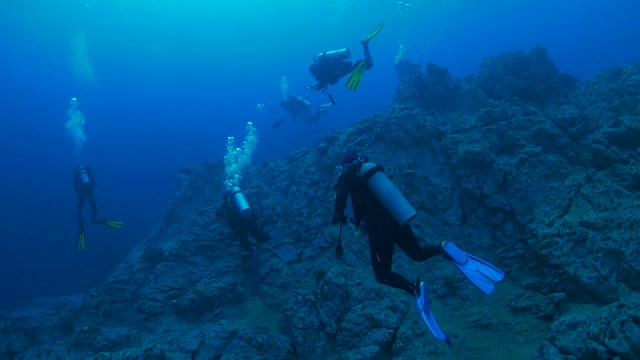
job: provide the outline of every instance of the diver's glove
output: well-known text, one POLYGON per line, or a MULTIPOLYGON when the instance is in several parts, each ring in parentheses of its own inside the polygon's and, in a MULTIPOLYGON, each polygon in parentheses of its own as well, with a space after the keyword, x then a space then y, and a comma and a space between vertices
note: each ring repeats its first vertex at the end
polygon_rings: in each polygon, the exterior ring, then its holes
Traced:
POLYGON ((85 250, 86 248, 85 238, 85 234, 84 231, 81 231, 78 236, 77 245, 77 249, 80 250, 85 250))
POLYGON ((108 220, 104 223, 107 225, 114 228, 120 229, 122 226, 122 222, 114 220, 108 220))

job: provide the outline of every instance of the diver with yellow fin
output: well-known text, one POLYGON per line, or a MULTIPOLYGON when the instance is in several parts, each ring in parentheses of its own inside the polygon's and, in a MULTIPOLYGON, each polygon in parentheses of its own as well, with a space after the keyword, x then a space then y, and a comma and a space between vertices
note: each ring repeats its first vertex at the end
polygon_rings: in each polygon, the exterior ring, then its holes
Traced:
POLYGON ((74 174, 74 190, 78 195, 77 212, 79 231, 77 242, 77 248, 80 250, 85 250, 86 246, 86 240, 84 227, 83 208, 85 200, 89 202, 91 209, 91 222, 97 224, 103 224, 115 228, 120 229, 122 225, 122 222, 115 220, 108 220, 98 218, 96 203, 94 197, 95 179, 89 166, 83 165, 75 169, 74 174))
POLYGON ((332 104, 336 104, 332 96, 326 92, 329 85, 335 85, 343 77, 350 74, 345 85, 352 91, 357 90, 365 71, 373 68, 373 61, 369 49, 369 41, 375 37, 384 26, 384 21, 361 41, 364 53, 364 58, 353 62, 348 60, 352 54, 348 48, 331 51, 322 52, 313 57, 314 62, 309 69, 311 73, 315 78, 317 82, 315 85, 307 87, 311 90, 320 90, 327 93, 332 104))

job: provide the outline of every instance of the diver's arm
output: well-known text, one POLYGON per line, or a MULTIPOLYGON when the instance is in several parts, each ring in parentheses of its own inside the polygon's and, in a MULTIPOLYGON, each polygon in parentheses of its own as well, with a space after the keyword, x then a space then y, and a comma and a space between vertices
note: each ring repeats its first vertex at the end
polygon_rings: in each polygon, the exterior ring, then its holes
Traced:
POLYGON ((318 113, 322 112, 326 112, 327 111, 329 107, 333 106, 336 103, 325 103, 327 104, 323 104, 319 105, 316 111, 318 113))
POLYGON ((320 106, 323 107, 328 107, 332 105, 335 105, 336 103, 332 95, 332 94, 327 93, 328 97, 330 101, 330 103, 322 105, 320 106))
POLYGON ((229 204, 228 199, 227 192, 225 192, 225 194, 223 196, 223 200, 216 211, 216 216, 220 217, 225 216, 226 216, 228 204, 229 204))
POLYGON ((344 173, 346 174, 341 175, 336 186, 337 191, 335 200, 334 205, 334 212, 332 222, 333 225, 338 223, 345 224, 346 222, 346 218, 344 214, 346 202, 348 198, 349 190, 347 179, 348 173, 344 173))

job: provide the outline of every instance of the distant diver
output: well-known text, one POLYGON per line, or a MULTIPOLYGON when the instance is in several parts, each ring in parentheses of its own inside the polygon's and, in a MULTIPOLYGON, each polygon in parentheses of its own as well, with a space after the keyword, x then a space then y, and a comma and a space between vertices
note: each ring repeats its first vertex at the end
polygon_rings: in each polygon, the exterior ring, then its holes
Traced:
MULTIPOLYGON (((295 122, 300 117, 304 123, 318 122, 322 114, 327 114, 327 108, 333 104, 325 104, 318 106, 314 112, 311 108, 311 104, 307 99, 297 95, 290 95, 283 100, 280 104, 290 115, 293 122, 295 122)), ((278 119, 272 126, 273 129, 279 128, 282 125, 283 119, 278 119)))
POLYGON ((77 248, 80 250, 86 250, 86 242, 83 213, 83 208, 85 200, 89 202, 91 209, 91 221, 95 224, 103 224, 115 228, 120 229, 122 225, 122 222, 115 220, 98 219, 98 213, 96 203, 94 197, 94 190, 96 183, 92 172, 89 166, 83 165, 75 169, 74 174, 74 191, 78 194, 77 213, 77 218, 79 230, 77 241, 77 248))
POLYGON ((280 127, 283 123, 285 119, 281 117, 282 118, 278 118, 274 123, 273 122, 272 129, 276 129, 280 127))
POLYGON ((302 97, 298 95, 290 95, 285 98, 280 104, 290 115, 294 123, 299 116, 308 116, 311 112, 311 103, 307 99, 302 97))
MULTIPOLYGON (((329 85, 335 85, 340 79, 350 73, 350 75, 345 84, 349 90, 356 91, 361 81, 365 71, 371 69, 374 64, 369 49, 369 41, 375 37, 382 29, 384 25, 384 21, 361 41, 364 52, 364 58, 354 62, 347 60, 352 55, 348 48, 337 50, 322 52, 313 57, 314 63, 310 65, 309 70, 316 80, 316 84, 308 87, 309 90, 319 90, 327 93, 327 89, 329 85)), ((331 104, 335 104, 333 97, 328 93, 331 104)))
POLYGON ((233 231, 241 246, 247 253, 250 257, 254 248, 249 241, 249 234, 258 242, 266 242, 271 240, 271 236, 263 230, 263 229, 258 223, 257 215, 252 207, 251 209, 248 201, 240 188, 236 186, 229 190, 225 191, 222 203, 216 212, 216 215, 224 218, 227 224, 233 231))
MULTIPOLYGON (((392 261, 394 248, 396 244, 414 261, 421 262, 439 255, 454 261, 459 270, 475 285, 487 294, 492 294, 496 283, 504 279, 504 273, 492 265, 459 249, 455 244, 446 241, 439 245, 420 246, 410 224, 417 214, 415 210, 384 173, 382 167, 361 158, 357 148, 351 148, 346 153, 341 163, 343 171, 335 187, 336 194, 332 224, 346 224, 348 220, 358 227, 362 226, 369 239, 370 259, 376 279, 379 283, 403 290, 416 298, 416 303, 423 319, 435 337, 450 344, 449 340, 440 329, 431 312, 426 285, 418 277, 414 284, 399 274, 392 271, 392 261)), ((336 257, 341 258, 343 254, 341 235, 336 250, 336 257)))

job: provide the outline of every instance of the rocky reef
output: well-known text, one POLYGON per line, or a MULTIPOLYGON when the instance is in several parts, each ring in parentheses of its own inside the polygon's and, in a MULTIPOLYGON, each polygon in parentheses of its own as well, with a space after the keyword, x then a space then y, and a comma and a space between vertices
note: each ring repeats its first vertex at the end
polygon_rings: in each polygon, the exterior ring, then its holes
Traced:
POLYGON ((419 65, 401 60, 396 67, 401 81, 394 104, 386 111, 361 121, 353 127, 327 135, 317 145, 294 152, 284 160, 255 163, 244 176, 243 189, 273 238, 248 256, 216 213, 223 194, 224 168, 222 162, 183 167, 179 174, 179 188, 158 228, 139 244, 104 284, 80 299, 52 301, 0 316, 0 359, 13 359, 601 359, 640 359, 640 163, 640 64, 608 70, 583 83, 559 72, 544 49, 538 46, 530 52, 507 53, 484 59, 477 75, 455 80, 445 68, 430 63, 424 72, 419 65), (397 249, 393 268, 409 278, 419 275, 429 286, 434 314, 454 344, 451 348, 433 338, 418 315, 413 299, 401 291, 377 283, 370 267, 367 239, 350 228, 343 230, 344 259, 335 259, 334 252, 339 230, 330 224, 338 158, 352 144, 363 148, 367 157, 379 164, 419 212, 411 226, 423 243, 455 242, 462 248, 501 267, 508 275, 491 296, 482 295, 447 259, 434 259, 416 265, 397 249), (287 258, 277 251, 284 244, 296 247, 295 257, 287 258))

